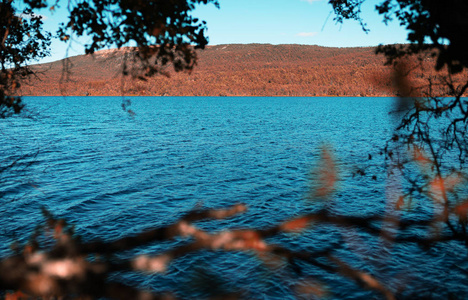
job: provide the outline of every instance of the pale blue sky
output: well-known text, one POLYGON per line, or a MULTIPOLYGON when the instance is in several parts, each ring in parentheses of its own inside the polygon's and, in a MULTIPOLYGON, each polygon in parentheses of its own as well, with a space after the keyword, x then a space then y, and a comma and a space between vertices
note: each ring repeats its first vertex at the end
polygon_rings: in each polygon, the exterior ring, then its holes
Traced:
MULTIPOLYGON (((207 22, 210 45, 234 43, 304 44, 339 47, 374 46, 381 44, 402 43, 406 42, 406 31, 395 22, 387 26, 382 23, 382 18, 375 11, 374 7, 378 0, 368 0, 363 8, 363 16, 371 31, 367 34, 363 32, 359 24, 353 21, 347 21, 342 25, 338 24, 333 20, 334 16, 332 9, 327 0, 219 0, 221 8, 217 9, 214 5, 199 6, 193 15, 207 22)), ((55 31, 56 24, 65 21, 66 8, 63 7, 52 14, 48 11, 41 11, 46 17, 46 28, 55 31)), ((52 61, 64 58, 67 54, 67 44, 55 40, 52 45, 52 56, 41 62, 52 61)), ((83 54, 83 48, 78 42, 74 42, 68 52, 68 56, 83 54)))

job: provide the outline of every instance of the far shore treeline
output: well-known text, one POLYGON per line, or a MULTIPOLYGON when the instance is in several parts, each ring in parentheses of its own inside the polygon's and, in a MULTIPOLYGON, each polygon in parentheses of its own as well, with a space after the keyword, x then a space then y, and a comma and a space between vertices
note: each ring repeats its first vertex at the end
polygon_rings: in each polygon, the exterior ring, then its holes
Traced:
MULTIPOLYGON (((384 55, 375 55, 375 47, 343 48, 335 48, 310 45, 231 44, 225 45, 208 46, 205 50, 198 52, 198 65, 191 73, 185 72, 176 73, 171 68, 167 68, 167 76, 159 76, 148 78, 135 76, 131 79, 122 76, 123 61, 131 64, 132 59, 127 49, 98 51, 93 55, 84 55, 72 57, 66 60, 33 66, 34 70, 39 71, 37 77, 31 78, 19 89, 22 96, 55 96, 59 95, 80 96, 86 95, 99 96, 117 96, 121 95, 138 96, 397 96, 399 92, 392 78, 393 66, 384 66, 385 60, 384 55)), ((441 96, 447 95, 446 86, 437 84, 437 79, 444 76, 433 69, 434 60, 429 53, 408 61, 406 68, 415 70, 408 76, 414 87, 423 86, 427 89, 427 79, 432 79, 431 93, 441 96)), ((428 91, 423 89, 414 92, 414 96, 425 96, 428 91)))

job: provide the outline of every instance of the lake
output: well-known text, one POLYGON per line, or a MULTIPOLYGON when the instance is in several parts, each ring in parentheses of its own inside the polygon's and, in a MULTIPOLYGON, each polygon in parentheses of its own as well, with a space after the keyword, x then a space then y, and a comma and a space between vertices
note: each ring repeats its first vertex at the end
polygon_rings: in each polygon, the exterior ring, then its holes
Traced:
MULTIPOLYGON (((321 207, 323 203, 308 200, 312 170, 316 169, 323 146, 331 150, 337 163, 340 178, 332 200, 335 212, 353 215, 384 212, 394 184, 388 176, 386 162, 380 152, 396 127, 395 117, 389 114, 395 105, 393 98, 350 98, 328 97, 319 98, 269 97, 125 97, 132 102, 129 107, 135 114, 126 113, 121 106, 123 97, 24 97, 31 118, 14 117, 0 121, 2 144, 0 159, 3 166, 23 157, 13 169, 0 174, 1 217, 0 254, 7 255, 12 241, 25 242, 37 224, 43 220, 40 209, 43 205, 55 215, 75 224, 77 233, 87 239, 101 239, 110 240, 176 221, 183 213, 195 208, 221 208, 244 202, 249 208, 248 212, 229 220, 201 222, 199 226, 211 232, 226 228, 264 228, 321 207), (355 176, 356 170, 364 167, 375 179, 368 176, 355 176)), ((446 243, 424 251, 412 244, 405 244, 383 249, 380 242, 355 232, 351 233, 320 225, 299 234, 284 234, 270 240, 292 248, 312 251, 337 244, 337 255, 357 267, 372 273, 395 290, 407 288, 420 295, 445 296, 450 291, 459 296, 468 294, 466 274, 455 266, 466 266, 467 248, 456 243, 446 243), (340 247, 342 235, 347 235, 348 246, 340 247)), ((157 290, 171 289, 201 297, 206 293, 184 281, 203 266, 209 266, 212 273, 227 281, 223 284, 241 287, 246 298, 284 299, 295 298, 294 285, 305 278, 313 278, 333 291, 331 298, 344 299, 366 298, 380 295, 358 288, 354 282, 313 267, 305 267, 300 276, 287 267, 269 268, 249 253, 216 253, 207 251, 186 256, 173 262, 167 274, 146 276, 131 274, 116 274, 116 279, 131 282, 136 286, 157 290)), ((137 253, 157 253, 184 240, 137 249, 137 253)))

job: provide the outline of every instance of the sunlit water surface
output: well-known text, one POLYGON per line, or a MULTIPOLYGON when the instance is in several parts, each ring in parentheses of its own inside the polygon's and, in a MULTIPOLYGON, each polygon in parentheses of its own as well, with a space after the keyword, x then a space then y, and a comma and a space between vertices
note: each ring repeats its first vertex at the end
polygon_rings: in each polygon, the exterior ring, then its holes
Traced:
MULTIPOLYGON (((114 239, 173 222, 192 208, 222 208, 238 203, 246 203, 250 211, 229 220, 200 222, 199 226, 211 232, 227 228, 264 228, 321 207, 322 203, 307 200, 311 171, 317 165, 321 148, 326 147, 333 150, 339 171, 337 190, 331 200, 335 211, 355 215, 384 213, 396 183, 388 178, 384 158, 378 154, 392 134, 396 118, 389 114, 395 105, 392 98, 269 98, 247 97, 130 97, 133 115, 122 111, 122 97, 26 97, 25 102, 32 118, 11 118, 0 121, 2 167, 25 155, 12 170, 1 174, 0 239, 0 253, 7 255, 12 241, 25 242, 37 224, 44 220, 39 209, 43 206, 76 226, 76 233, 87 239, 114 239), (354 176, 356 169, 363 166, 377 178, 354 176)), ((410 290, 419 295, 447 297, 448 290, 459 296, 468 294, 466 268, 466 248, 456 243, 445 243, 426 251, 410 244, 388 246, 357 232, 318 225, 300 234, 285 234, 269 240, 299 250, 317 250, 336 245, 336 255, 358 268, 372 273, 395 291, 410 290)), ((118 273, 115 278, 151 290, 175 290, 179 295, 198 298, 206 295, 207 289, 193 283, 190 276, 217 278, 217 286, 228 289, 238 287, 246 298, 282 299, 295 297, 298 282, 313 280, 332 292, 332 298, 366 298, 380 295, 359 289, 354 282, 316 268, 304 266, 300 273, 285 265, 267 266, 249 253, 215 253, 206 251, 185 256, 173 262, 166 274, 145 276, 118 273)), ((185 242, 181 240, 172 243, 152 244, 138 249, 137 253, 158 253, 171 246, 185 242)))

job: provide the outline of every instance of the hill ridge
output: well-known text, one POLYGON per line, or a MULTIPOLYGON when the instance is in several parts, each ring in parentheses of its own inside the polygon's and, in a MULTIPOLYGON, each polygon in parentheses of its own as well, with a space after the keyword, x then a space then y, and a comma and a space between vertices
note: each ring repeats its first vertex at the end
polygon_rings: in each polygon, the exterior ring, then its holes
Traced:
POLYGON ((121 79, 121 73, 125 50, 134 48, 100 50, 91 56, 80 55, 61 60, 32 67, 43 74, 39 77, 23 84, 20 94, 37 96, 54 95, 101 95, 188 96, 392 96, 396 94, 392 82, 391 68, 384 66, 384 57, 374 54, 374 47, 356 47, 344 48, 294 44, 223 44, 208 46, 204 51, 198 51, 199 62, 191 74, 170 72, 170 78, 163 76, 156 76, 146 81, 121 79), (65 73, 63 67, 65 62, 71 65, 71 73, 65 73))

